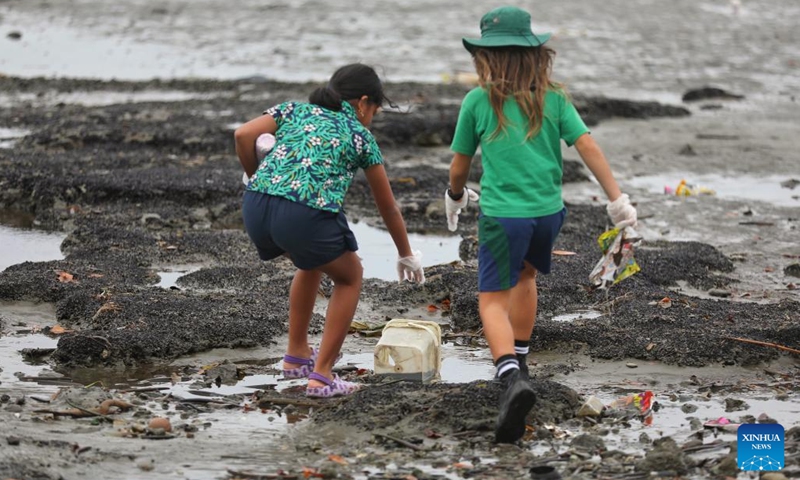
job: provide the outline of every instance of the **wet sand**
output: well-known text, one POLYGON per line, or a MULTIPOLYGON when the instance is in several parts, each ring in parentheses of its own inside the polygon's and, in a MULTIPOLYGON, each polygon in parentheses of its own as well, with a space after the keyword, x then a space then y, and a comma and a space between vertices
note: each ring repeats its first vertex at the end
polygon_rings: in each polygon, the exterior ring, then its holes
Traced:
MULTIPOLYGON (((260 263, 241 226, 239 167, 232 152, 232 129, 274 102, 305 97, 311 85, 245 81, 111 82, 0 78, 5 91, 0 126, 26 133, 0 152, 0 207, 32 215, 36 227, 64 232, 63 259, 14 265, 0 273, 1 313, 7 356, 25 346, 56 350, 37 353, 27 382, 14 377, 20 361, 3 365, 1 392, 7 394, 0 415, 21 445, 2 449, 0 474, 28 478, 104 477, 108 471, 123 471, 126 478, 221 478, 227 469, 292 479, 306 467, 347 478, 517 478, 535 463, 550 463, 576 478, 633 478, 654 468, 696 478, 735 473, 730 435, 717 438, 700 425, 715 416, 770 415, 790 430, 797 418, 797 359, 779 350, 735 341, 738 337, 797 347, 800 308, 790 266, 797 262, 797 218, 792 196, 769 203, 745 191, 706 197, 674 198, 653 186, 726 168, 730 175, 750 176, 756 155, 775 181, 796 178, 791 128, 777 121, 796 115, 790 104, 756 126, 776 138, 743 133, 736 121, 747 102, 724 102, 717 111, 700 108, 718 100, 674 106, 576 96, 577 102, 639 208, 646 242, 636 254, 643 272, 606 292, 588 289, 588 274, 600 255, 594 240, 608 225, 598 189, 568 149, 564 191, 570 213, 556 248, 577 253, 555 259, 554 273, 540 279, 540 310, 530 356, 540 403, 529 419, 532 429, 520 446, 494 446, 490 438, 498 390, 491 382, 492 368, 480 336, 476 302, 475 211, 464 216, 458 236, 445 232, 441 197, 450 157, 447 149, 463 85, 394 84, 387 87, 401 103, 417 103, 411 114, 386 114, 373 126, 383 148, 395 193, 412 232, 445 236, 462 261, 428 267, 426 286, 398 285, 382 279, 367 279, 356 320, 374 325, 396 317, 434 319, 446 327, 448 357, 465 376, 444 368, 442 384, 385 384, 368 374, 375 338, 355 335, 345 344, 345 375, 359 377, 368 387, 348 401, 309 406, 296 384, 282 382, 275 369, 285 337, 286 294, 293 270, 287 262, 260 263), (51 417, 31 395, 44 399, 62 385, 92 385, 83 408, 92 408, 93 395, 114 395, 137 406, 114 423, 51 417), (586 396, 597 395, 606 403, 630 392, 652 389, 662 407, 650 428, 634 417, 578 420, 574 414, 586 396), (174 438, 159 437, 137 425, 156 415, 169 415, 175 426, 174 438), (52 306, 54 311, 20 319, 30 303, 52 306), (728 397, 750 404, 740 413, 724 412, 728 397), (210 374, 203 367, 227 360, 234 362, 210 374), (700 404, 695 422, 690 420, 685 404, 700 404), (57 324, 74 332, 56 335, 48 328, 57 324)), ((350 220, 380 228, 365 180, 357 177, 346 202, 350 220)), ((319 336, 329 284, 323 286, 311 333, 319 336)), ((477 184, 481 170, 477 162, 470 179, 477 184)), ((70 407, 57 397, 52 407, 70 407)), ((378 261, 378 249, 364 260, 378 261)))

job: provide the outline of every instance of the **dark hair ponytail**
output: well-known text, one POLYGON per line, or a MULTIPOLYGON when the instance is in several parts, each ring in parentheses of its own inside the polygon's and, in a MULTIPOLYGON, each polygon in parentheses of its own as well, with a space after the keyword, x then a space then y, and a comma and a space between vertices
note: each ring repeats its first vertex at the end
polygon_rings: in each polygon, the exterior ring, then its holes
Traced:
POLYGON ((371 103, 381 106, 386 98, 383 92, 382 82, 373 68, 359 63, 342 66, 333 74, 327 86, 318 88, 309 96, 309 102, 330 110, 340 111, 342 101, 358 99, 366 95, 371 103))

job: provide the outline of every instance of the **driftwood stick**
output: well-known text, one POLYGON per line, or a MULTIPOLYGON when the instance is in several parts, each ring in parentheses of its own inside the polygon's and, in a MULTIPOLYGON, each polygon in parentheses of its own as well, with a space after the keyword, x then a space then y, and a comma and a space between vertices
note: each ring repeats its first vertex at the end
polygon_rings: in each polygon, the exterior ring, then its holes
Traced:
POLYGON ((773 343, 765 342, 749 339, 734 337, 723 337, 726 339, 746 343, 762 346, 768 347, 775 348, 792 353, 800 355, 800 350, 795 349, 781 345, 773 343))

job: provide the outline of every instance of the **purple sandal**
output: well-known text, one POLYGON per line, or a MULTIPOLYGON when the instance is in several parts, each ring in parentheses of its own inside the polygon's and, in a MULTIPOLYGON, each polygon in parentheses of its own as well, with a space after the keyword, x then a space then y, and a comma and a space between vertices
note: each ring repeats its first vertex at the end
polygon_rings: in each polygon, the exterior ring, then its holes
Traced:
MULTIPOLYGON (((283 375, 285 379, 292 379, 305 378, 309 376, 309 374, 313 372, 317 357, 319 352, 317 348, 312 348, 310 358, 303 358, 286 355, 282 358, 285 363, 289 363, 301 365, 302 366, 288 369, 283 369, 283 375)), ((335 360, 338 361, 342 358, 342 354, 340 353, 335 360)))
POLYGON ((311 372, 308 377, 309 380, 315 380, 324 383, 325 387, 307 387, 306 394, 307 397, 322 398, 329 398, 339 396, 348 395, 353 393, 360 389, 361 385, 357 383, 344 381, 334 374, 333 381, 324 376, 315 372, 311 372))

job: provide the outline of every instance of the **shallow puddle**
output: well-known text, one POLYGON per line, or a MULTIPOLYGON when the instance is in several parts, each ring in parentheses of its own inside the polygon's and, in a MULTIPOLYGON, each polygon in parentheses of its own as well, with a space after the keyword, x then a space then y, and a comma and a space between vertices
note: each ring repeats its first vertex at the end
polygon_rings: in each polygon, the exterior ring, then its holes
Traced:
MULTIPOLYGON (((0 149, 9 149, 13 147, 19 139, 30 133, 30 131, 22 129, 8 128, 0 127, 0 149)), ((2 103, 0 100, 0 106, 2 103)))
POLYGON ((572 312, 555 316, 551 319, 554 321, 561 322, 571 322, 575 320, 584 319, 588 320, 598 318, 604 315, 603 313, 595 310, 586 310, 582 311, 572 312))
MULTIPOLYGON (((800 207, 800 186, 793 182, 791 176, 783 175, 775 175, 762 177, 737 175, 733 176, 711 175, 712 174, 696 175, 688 174, 683 175, 679 174, 644 176, 630 178, 627 183, 634 187, 645 189, 652 193, 663 193, 666 187, 675 191, 682 179, 686 180, 688 184, 713 190, 720 199, 761 201, 778 206, 800 207)), ((682 197, 676 197, 679 201, 682 197)))
MULTIPOLYGON (((202 100, 220 97, 221 94, 210 94, 173 90, 146 90, 135 92, 110 91, 87 91, 63 92, 51 91, 42 95, 31 93, 24 93, 0 95, 0 107, 8 107, 22 103, 28 103, 40 107, 51 106, 60 104, 79 105, 90 107, 96 107, 132 103, 159 102, 175 102, 191 100, 202 100)), ((0 129, 0 143, 3 139, 3 129, 0 129)), ((26 132, 18 136, 23 136, 26 132)))
POLYGON ((47 232, 30 228, 31 224, 26 217, 8 211, 0 213, 0 243, 3 247, 0 251, 0 271, 5 270, 9 266, 28 261, 38 262, 63 259, 64 257, 60 250, 60 246, 67 234, 59 232, 47 232))
MULTIPOLYGON (((363 222, 350 222, 350 227, 356 237, 359 247, 358 254, 362 261, 364 269, 364 278, 378 278, 384 280, 397 280, 396 262, 397 258, 397 250, 388 231, 370 226, 363 222)), ((422 262, 424 267, 452 262, 459 259, 458 251, 461 237, 457 235, 451 236, 428 235, 409 233, 409 239, 412 249, 422 251, 422 262)))
POLYGON ((162 269, 155 272, 160 278, 160 280, 155 286, 166 289, 169 289, 173 287, 177 287, 177 283, 178 279, 184 276, 202 269, 202 265, 189 265, 177 265, 162 267, 162 269))
POLYGON ((0 333, 0 391, 12 389, 16 392, 22 391, 26 393, 47 392, 55 391, 58 387, 54 385, 40 384, 29 379, 41 376, 56 378, 61 375, 53 373, 43 359, 46 355, 32 355, 26 359, 21 352, 25 349, 39 349, 43 353, 56 347, 59 339, 39 333, 43 327, 55 325, 55 307, 49 304, 38 304, 27 302, 10 302, 2 301, 0 305, 0 313, 5 323, 4 329, 0 333))

